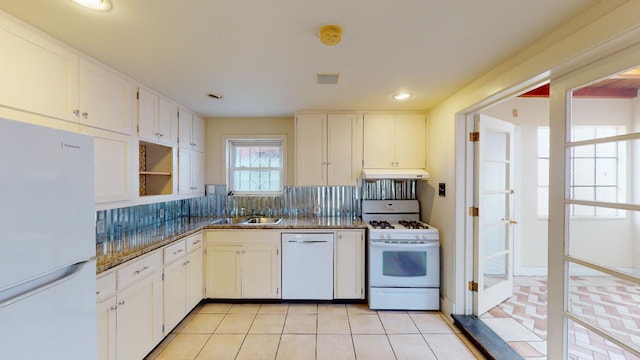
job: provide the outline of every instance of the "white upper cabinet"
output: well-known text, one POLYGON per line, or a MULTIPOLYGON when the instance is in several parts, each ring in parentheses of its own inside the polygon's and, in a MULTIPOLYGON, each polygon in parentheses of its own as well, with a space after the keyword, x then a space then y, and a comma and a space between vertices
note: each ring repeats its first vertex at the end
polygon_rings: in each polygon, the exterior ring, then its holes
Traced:
POLYGON ((194 150, 200 152, 204 152, 205 150, 204 120, 190 111, 180 107, 179 110, 179 147, 194 150))
POLYGON ((296 119, 296 185, 301 186, 328 185, 356 185, 361 167, 361 153, 362 123, 356 114, 297 114, 296 119))
POLYGON ((364 168, 425 168, 425 118, 423 114, 365 114, 364 119, 364 168))
POLYGON ((0 77, 2 81, 0 88, 0 105, 69 121, 78 121, 73 111, 78 109, 78 78, 79 56, 74 52, 45 37, 36 31, 19 25, 4 17, 0 17, 0 48, 2 52, 0 59, 0 77))
POLYGON ((4 17, 0 17, 0 48, 4 49, 0 61, 0 76, 4 84, 0 88, 0 105, 57 119, 71 121, 94 127, 126 134, 132 134, 132 107, 133 93, 130 81, 101 65, 82 57, 77 53, 31 28, 16 23, 4 17))
POLYGON ((204 169, 205 165, 204 154, 193 150, 185 149, 180 149, 178 158, 179 164, 179 173, 178 194, 195 194, 197 193, 204 194, 204 169))
POLYGON ((81 59, 80 64, 80 78, 79 107, 73 111, 78 112, 79 120, 82 124, 125 134, 132 134, 132 112, 133 90, 132 84, 127 80, 110 71, 106 68, 89 60, 81 59))
POLYGON ((177 106, 162 97, 155 94, 149 90, 142 88, 138 88, 138 132, 139 138, 149 141, 172 146, 176 146, 178 138, 178 129, 177 106))

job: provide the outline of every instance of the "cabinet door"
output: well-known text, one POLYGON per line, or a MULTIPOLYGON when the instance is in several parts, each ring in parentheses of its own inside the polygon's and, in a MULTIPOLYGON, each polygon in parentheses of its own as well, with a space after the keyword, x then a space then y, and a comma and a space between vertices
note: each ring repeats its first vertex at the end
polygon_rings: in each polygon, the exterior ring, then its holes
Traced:
POLYGON ((279 250, 277 245, 256 245, 253 244, 249 245, 243 245, 242 250, 242 298, 280 298, 280 271, 279 250))
POLYGON ((352 114, 329 114, 327 121, 327 139, 328 143, 327 150, 327 185, 355 185, 357 180, 353 176, 352 166, 353 152, 352 140, 357 116, 352 114))
POLYGON ((201 193, 204 194, 204 154, 199 152, 182 148, 179 152, 179 194, 201 193))
POLYGON ((205 298, 241 298, 240 277, 240 246, 216 245, 206 245, 205 262, 205 298))
POLYGON ((159 97, 156 95, 143 88, 138 88, 138 135, 140 139, 142 139, 154 142, 158 141, 160 131, 158 128, 158 113, 159 105, 158 107, 159 97))
POLYGON ((192 164, 191 159, 191 150, 182 148, 179 149, 178 162, 179 166, 178 170, 179 174, 178 179, 178 194, 188 194, 192 192, 191 177, 191 168, 192 164))
POLYGON ((193 122, 193 116, 190 111, 180 107, 179 110, 178 127, 179 145, 181 148, 192 149, 193 147, 193 142, 191 138, 193 122))
POLYGON ((205 158, 204 153, 193 151, 190 158, 191 177, 191 181, 192 193, 200 193, 204 195, 204 189, 205 175, 204 177, 205 158))
POLYGON ((79 88, 80 86, 79 99, 80 122, 85 125, 126 134, 132 134, 132 110, 133 90, 129 81, 108 70, 101 65, 82 59, 80 65, 79 88))
POLYGON ((364 285, 365 263, 364 264, 365 250, 364 235, 362 231, 338 231, 335 245, 334 274, 334 298, 339 299, 364 299, 364 285))
POLYGON ((184 317, 186 313, 185 293, 186 289, 185 278, 186 280, 186 271, 184 257, 183 257, 164 267, 163 301, 164 312, 164 330, 165 334, 169 333, 184 317))
POLYGON ((118 293, 117 327, 116 342, 117 359, 142 359, 156 344, 162 337, 162 323, 163 313, 162 298, 163 294, 161 273, 158 273, 118 293))
POLYGON ((186 300, 186 306, 185 311, 187 313, 197 305, 203 298, 203 250, 201 246, 199 248, 188 254, 185 258, 185 262, 186 266, 185 270, 186 300))
POLYGON ((296 127, 295 131, 296 141, 296 149, 295 153, 296 159, 296 185, 301 186, 315 186, 327 184, 326 169, 326 153, 327 149, 326 136, 326 114, 300 114, 296 116, 296 127))
POLYGON ((79 58, 76 53, 60 45, 43 34, 24 27, 2 17, 0 21, 0 48, 3 49, 0 58, 0 78, 4 84, 10 86, 0 86, 0 105, 74 122, 79 120, 72 112, 78 108, 78 74, 79 58))
POLYGON ((394 150, 393 146, 394 140, 394 115, 367 114, 364 118, 364 168, 387 168, 394 167, 394 150))
POLYGON ((403 114, 401 115, 396 115, 395 124, 395 159, 398 168, 425 168, 425 119, 424 115, 418 114, 403 114))
POLYGON ((133 174, 131 160, 135 159, 132 150, 131 137, 129 136, 83 126, 80 132, 90 135, 94 137, 94 149, 95 199, 96 203, 115 201, 129 200, 133 198, 132 191, 133 174))
POLYGON ((158 101, 158 130, 160 143, 176 147, 178 138, 178 130, 177 109, 175 105, 169 101, 159 96, 158 101))
POLYGON ((116 360, 116 317, 117 305, 116 296, 112 296, 97 304, 97 322, 98 328, 97 332, 98 336, 98 360, 116 360))
POLYGON ((203 119, 193 114, 192 119, 192 123, 191 138, 193 145, 192 145, 194 150, 200 152, 205 152, 205 123, 203 119))

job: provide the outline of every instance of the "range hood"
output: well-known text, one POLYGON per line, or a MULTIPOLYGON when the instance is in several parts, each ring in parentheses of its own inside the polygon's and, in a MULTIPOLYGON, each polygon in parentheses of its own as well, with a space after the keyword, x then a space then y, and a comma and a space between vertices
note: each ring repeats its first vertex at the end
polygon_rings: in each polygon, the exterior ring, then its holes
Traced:
POLYGON ((404 179, 425 180, 429 180, 430 176, 424 169, 362 169, 362 179, 404 179))

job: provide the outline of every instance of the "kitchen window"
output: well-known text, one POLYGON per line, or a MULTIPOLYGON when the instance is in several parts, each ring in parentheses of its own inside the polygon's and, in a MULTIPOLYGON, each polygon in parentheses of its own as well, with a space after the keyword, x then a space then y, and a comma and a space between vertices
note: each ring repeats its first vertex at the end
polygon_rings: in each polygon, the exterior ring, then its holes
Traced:
MULTIPOLYGON (((626 143, 613 141, 593 144, 589 143, 571 148, 569 161, 570 177, 569 198, 585 201, 594 201, 610 203, 619 203, 625 201, 626 170, 625 166, 626 152, 626 143)), ((538 145, 538 162, 537 166, 538 176, 538 217, 548 217, 549 175, 549 127, 539 127, 537 135, 538 145)), ((625 134, 626 130, 624 126, 574 126, 571 130, 571 142, 578 142, 616 136, 625 134)), ((581 205, 571 205, 570 214, 574 217, 588 217, 621 218, 625 217, 625 211, 619 209, 581 205)))
POLYGON ((281 193, 284 185, 285 145, 285 137, 277 137, 273 138, 244 139, 227 139, 228 168, 228 182, 229 188, 235 195, 248 195, 281 193))

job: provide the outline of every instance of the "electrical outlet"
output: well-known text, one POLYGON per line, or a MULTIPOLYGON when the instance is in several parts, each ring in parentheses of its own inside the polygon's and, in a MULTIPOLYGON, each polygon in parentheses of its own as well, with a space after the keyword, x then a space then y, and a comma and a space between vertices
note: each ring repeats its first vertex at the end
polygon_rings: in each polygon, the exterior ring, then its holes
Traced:
POLYGON ((158 215, 160 219, 163 219, 164 217, 164 209, 162 208, 159 209, 159 213, 158 215))
POLYGON ((444 183, 439 183, 438 186, 438 195, 442 197, 446 196, 446 184, 444 183))
POLYGON ((320 207, 318 206, 314 206, 313 210, 313 214, 315 215, 319 215, 321 211, 320 207))
POLYGON ((96 232, 99 233, 103 233, 104 231, 104 220, 97 220, 96 223, 96 232))

